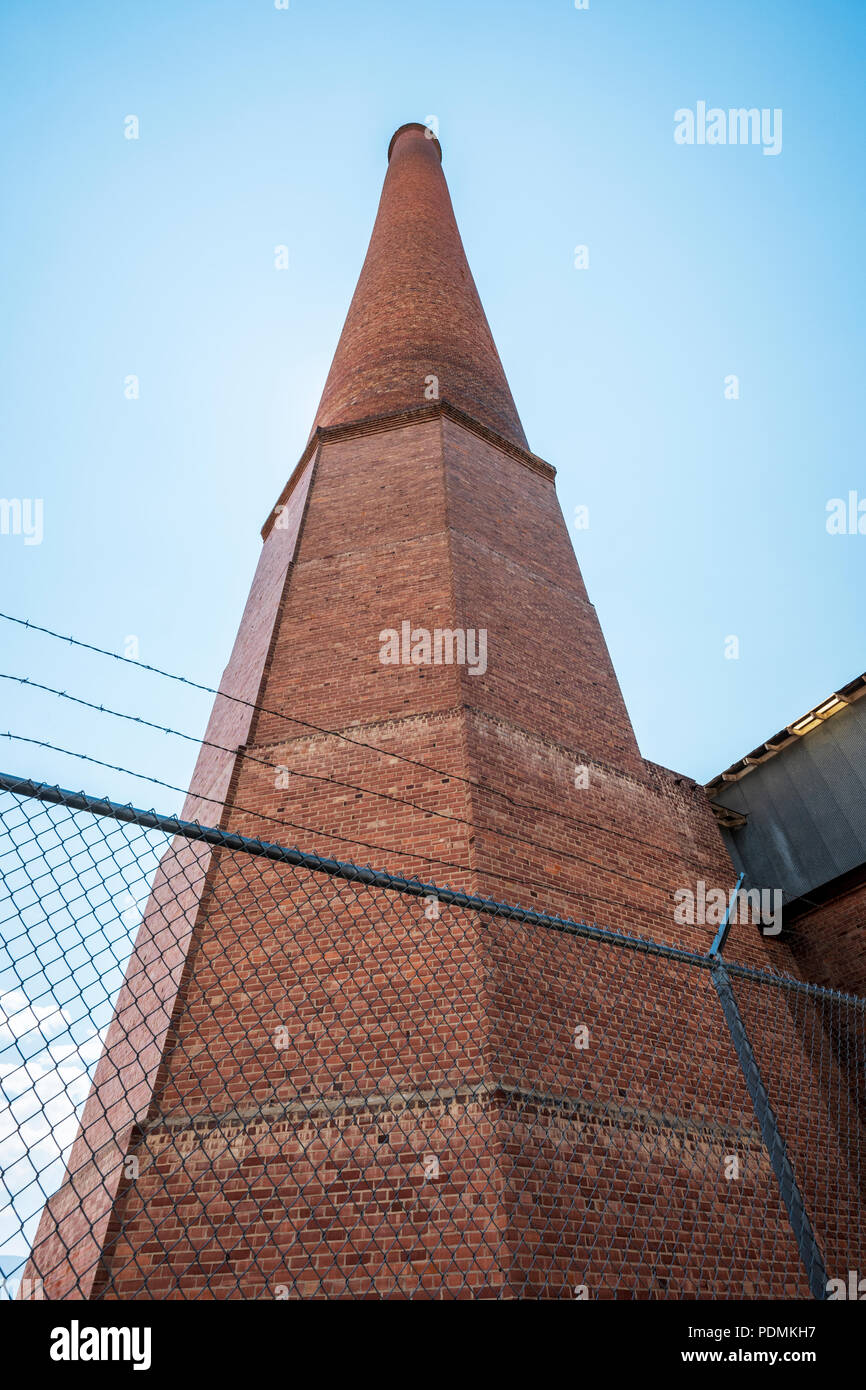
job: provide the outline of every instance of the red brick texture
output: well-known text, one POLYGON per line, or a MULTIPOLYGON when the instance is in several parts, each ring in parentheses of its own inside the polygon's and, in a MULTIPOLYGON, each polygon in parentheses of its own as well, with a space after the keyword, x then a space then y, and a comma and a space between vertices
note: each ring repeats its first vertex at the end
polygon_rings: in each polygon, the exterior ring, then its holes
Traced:
POLYGON ((442 169, 438 142, 427 137, 423 125, 408 125, 396 134, 370 245, 317 412, 315 425, 328 426, 408 409, 430 400, 428 377, 437 377, 439 395, 524 448, 526 440, 463 248, 442 169))
MULTIPOLYGON (((568 1294, 578 1269, 591 1290, 630 1289, 645 1296, 690 1285, 734 1240, 737 1219, 765 1231, 766 1246, 751 1239, 718 1274, 718 1292, 801 1287, 792 1242, 708 979, 680 978, 658 993, 658 1025, 636 1004, 635 960, 562 943, 500 922, 493 932, 449 915, 432 931, 417 901, 333 902, 333 887, 235 860, 212 873, 148 1118, 134 1146, 143 1170, 118 1201, 102 1276, 110 1296, 323 1294, 401 1296, 447 1290, 457 1274, 463 1295, 568 1294), (578 1018, 611 1039, 595 1056, 598 1097, 575 1066, 571 1035, 578 1018), (697 1155, 682 1147, 683 1111, 698 1136, 717 1089, 727 1110, 697 1155), (423 1156, 438 1152, 444 1175, 426 1219, 423 1156), (743 1151, 749 1195, 724 1181, 722 1158, 743 1151), (625 1274, 610 1239, 643 1250, 625 1274), (668 1249, 684 1221, 690 1271, 668 1249), (675 1059, 660 1079, 657 1060, 672 1045, 663 1025, 676 1028, 675 1059), (561 1116, 562 1106, 593 1101, 597 1118, 561 1116), (717 1175, 699 1201, 688 1196, 710 1163, 717 1175), (627 1077, 625 1098, 602 1095, 612 1076, 627 1077), (288 1056, 271 1042, 278 1027, 288 1028, 288 1056), (604 1012, 621 995, 634 1017, 604 1012)), ((700 879, 729 888, 734 877, 702 789, 640 758, 593 608, 588 604, 550 479, 446 417, 321 443, 294 562, 286 576, 255 715, 223 819, 239 832, 275 839, 272 817, 291 823, 282 838, 310 848, 706 951, 715 928, 674 924, 673 891, 700 879), (409 619, 414 627, 488 628, 488 671, 475 677, 459 666, 389 666, 379 660, 379 633, 409 619), (353 743, 297 725, 291 715, 358 741, 353 743), (575 788, 575 767, 588 768, 589 786, 575 788), (430 765, 391 762, 378 748, 430 765)), ((730 954, 750 963, 792 964, 785 948, 748 927, 734 927, 730 954)))
MULTIPOLYGON (((707 972, 461 911, 426 917, 423 904, 215 851, 187 922, 185 967, 157 1041, 160 1063, 146 1062, 150 1099, 127 1107, 113 1143, 140 1158, 140 1176, 117 1187, 99 1271, 80 1292, 113 1297, 450 1296, 572 1296, 575 1281, 601 1296, 805 1292, 795 1248, 707 972), (745 1165, 740 1187, 724 1180, 723 1160, 736 1151, 745 1165), (579 1057, 572 1039, 577 1023, 589 1025, 592 1046, 579 1057), (423 1175, 431 1152, 441 1164, 437 1178, 423 1175)), ((271 530, 229 669, 261 713, 216 708, 212 727, 241 754, 225 762, 203 751, 193 788, 225 801, 221 823, 240 832, 600 924, 705 953, 716 927, 674 923, 674 892, 699 881, 728 890, 735 877, 702 788, 641 758, 599 624, 578 570, 549 469, 530 456, 459 242, 435 144, 413 127, 397 137, 371 246, 326 387, 309 461, 282 502, 291 527, 271 530), (487 667, 382 664, 380 633, 411 627, 487 630, 487 667), (422 407, 424 375, 433 372, 455 410, 422 407), (388 412, 362 429, 335 426, 388 412)), ((786 944, 735 925, 728 957, 797 971, 786 944)), ((53 1289, 69 1292, 69 1270, 48 1277, 44 1228, 33 1261, 53 1289)))
MULTIPOLYGON (((91 1297, 99 1271, 99 1258, 134 1128, 148 1112, 160 1063, 212 857, 209 847, 177 838, 162 861, 151 892, 68 1165, 66 1179, 45 1207, 34 1244, 34 1257, 24 1277, 43 1277, 48 1297, 91 1297)), ((311 460, 299 478, 291 500, 264 544, 234 647, 205 734, 209 746, 202 746, 182 813, 184 819, 219 825, 238 757, 219 750, 242 747, 248 737, 252 703, 258 696, 278 611, 294 551, 314 465, 311 460)))
POLYGON ((860 996, 866 996, 866 884, 861 884, 813 910, 798 916, 786 931, 793 953, 805 977, 817 983, 860 996))

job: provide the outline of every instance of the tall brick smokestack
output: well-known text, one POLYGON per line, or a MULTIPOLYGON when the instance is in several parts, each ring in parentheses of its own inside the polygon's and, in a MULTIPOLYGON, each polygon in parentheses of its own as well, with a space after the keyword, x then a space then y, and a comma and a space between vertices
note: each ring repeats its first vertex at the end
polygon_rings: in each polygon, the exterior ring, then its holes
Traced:
MULTIPOLYGON (((460 242, 435 140, 414 124, 397 131, 370 246, 306 448, 264 526, 262 555, 206 736, 196 769, 183 815, 270 840, 301 841, 304 849, 590 921, 705 953, 715 927, 675 923, 673 890, 700 880, 728 889, 735 877, 702 789, 641 757, 595 611, 587 596, 555 492, 553 468, 530 452, 460 242), (485 662, 436 662, 418 654, 384 660, 383 632, 438 631, 486 634, 485 662)), ((610 1249, 617 1163, 643 1163, 666 1173, 667 1117, 653 1112, 654 1054, 628 1042, 629 1091, 608 1091, 605 1127, 593 1141, 577 1111, 588 1095, 574 1064, 573 1026, 590 1013, 611 1047, 622 1047, 628 1019, 603 1013, 620 984, 558 960, 550 939, 499 921, 491 932, 466 917, 427 921, 417 902, 359 900, 363 912, 335 910, 332 887, 279 866, 186 844, 167 853, 151 895, 64 1183, 46 1207, 29 1269, 52 1297, 271 1297, 277 1285, 303 1296, 567 1293, 571 1283, 604 1280, 589 1251, 610 1249), (593 1201, 584 1203, 572 1182, 588 1152, 604 1152, 593 1201), (424 1196, 421 1160, 433 1145, 442 1168, 434 1197, 424 1196), (551 1115, 562 1116, 562 1133, 551 1151, 551 1115)), ((704 1095, 703 1057, 712 1046, 682 997, 680 1039, 696 1070, 677 1079, 684 1095, 704 1095)), ((704 1206, 690 1202, 686 1175, 679 1189, 693 1238, 714 1266, 714 1203, 728 1200, 722 1179, 704 1206)), ((791 967, 784 947, 736 926, 727 951, 753 965, 771 959, 791 967)), ((640 1267, 676 1274, 672 1247, 646 1208, 640 1267)), ((759 1224, 774 1180, 764 1163, 752 1186, 759 1224)), ((668 1010, 647 979, 640 987, 662 1032, 668 1010)), ((781 1215, 767 1239, 792 1240, 781 1215)))
POLYGON ((313 425, 330 426, 418 406, 426 380, 436 378, 427 389, 432 400, 432 391, 523 448, 528 446, 465 254, 442 169, 440 143, 420 124, 408 124, 397 130, 389 146, 389 164, 371 241, 313 425))

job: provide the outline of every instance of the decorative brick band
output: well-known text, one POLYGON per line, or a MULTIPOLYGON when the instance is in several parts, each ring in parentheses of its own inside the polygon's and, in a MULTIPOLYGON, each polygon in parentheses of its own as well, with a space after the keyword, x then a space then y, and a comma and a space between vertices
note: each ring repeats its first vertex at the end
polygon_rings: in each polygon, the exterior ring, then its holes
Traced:
POLYGON ((552 481, 556 478, 556 469, 544 460, 519 446, 444 399, 411 409, 389 414, 371 416, 343 424, 316 428, 272 510, 261 529, 262 538, 266 539, 274 524, 278 508, 286 504, 312 455, 319 446, 329 442, 402 428, 410 424, 445 418, 454 421, 518 461, 530 470, 552 481))
POLYGON ((602 1123, 605 1127, 663 1131, 682 1134, 692 1138, 729 1141, 760 1146, 761 1138, 757 1125, 725 1124, 709 1118, 683 1118, 667 1112, 630 1105, 582 1099, 554 1093, 536 1092, 530 1087, 491 1080, 446 1087, 318 1098, 313 1104, 301 1101, 239 1108, 217 1115, 162 1117, 140 1127, 141 1140, 165 1134, 207 1134, 232 1129, 245 1130, 260 1124, 270 1125, 284 1122, 318 1124, 355 1119, 359 1115, 370 1116, 429 1110, 442 1106, 478 1104, 520 1108, 521 1114, 557 1114, 566 1120, 602 1123))

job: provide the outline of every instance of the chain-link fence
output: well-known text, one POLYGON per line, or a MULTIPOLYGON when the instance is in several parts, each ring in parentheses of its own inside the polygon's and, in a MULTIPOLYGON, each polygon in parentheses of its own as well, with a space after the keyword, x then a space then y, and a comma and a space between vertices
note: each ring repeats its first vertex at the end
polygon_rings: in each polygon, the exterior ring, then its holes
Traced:
POLYGON ((862 1151, 866 1001, 704 956, 3 776, 0 780, 0 925, 3 1210, 0 1252, 7 1296, 94 1298, 516 1297, 641 1298, 826 1297, 828 1281, 866 1270, 862 1151))

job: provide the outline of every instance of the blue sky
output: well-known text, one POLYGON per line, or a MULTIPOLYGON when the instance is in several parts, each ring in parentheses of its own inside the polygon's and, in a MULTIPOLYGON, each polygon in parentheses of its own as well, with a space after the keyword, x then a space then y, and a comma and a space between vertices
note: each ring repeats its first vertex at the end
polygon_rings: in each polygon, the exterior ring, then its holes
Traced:
MULTIPOLYGON (((5 309, 0 376, 3 497, 44 499, 43 543, 0 535, 0 608, 118 651, 135 635, 142 660, 217 685, 259 554, 259 528, 301 452, 372 228, 390 134, 401 123, 437 116, 447 178, 470 260, 532 448, 556 466, 564 515, 588 505, 591 525, 574 542, 645 755, 704 781, 864 669, 866 535, 827 535, 826 502, 866 488, 862 440, 864 5, 858 2, 592 0, 584 13, 567 0, 420 4, 295 0, 282 12, 269 0, 35 6, 7 0, 2 9, 0 177, 5 309), (783 151, 674 144, 674 111, 698 103, 783 109, 783 151), (289 246, 289 271, 275 271, 273 247, 289 246), (724 378, 739 376, 740 400, 724 400, 724 378), (575 245, 590 247, 589 269, 574 269, 575 245), (124 139, 124 118, 138 115, 140 139, 124 139), (139 376, 140 400, 124 398, 127 375, 139 376), (739 660, 724 658, 729 635, 740 638, 739 660)), ((210 708, 207 697, 0 624, 1 668, 199 735, 210 708)), ((185 785, 195 748, 0 682, 0 726, 185 785)), ((45 750, 0 741, 3 768, 173 811, 180 798, 45 750)))

